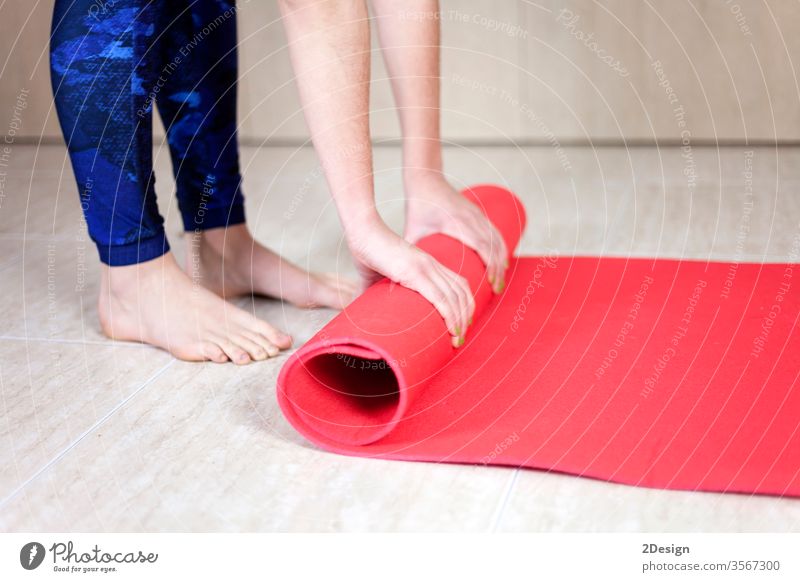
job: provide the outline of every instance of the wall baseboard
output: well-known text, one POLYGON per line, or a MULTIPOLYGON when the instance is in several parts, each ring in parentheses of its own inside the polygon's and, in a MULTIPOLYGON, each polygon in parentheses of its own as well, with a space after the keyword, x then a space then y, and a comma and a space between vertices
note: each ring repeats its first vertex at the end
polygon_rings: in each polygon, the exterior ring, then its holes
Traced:
MULTIPOLYGON (((602 138, 593 140, 565 138, 558 141, 559 147, 587 147, 602 148, 625 147, 633 148, 648 147, 670 148, 683 146, 680 139, 633 139, 627 140, 602 138)), ((554 146, 549 140, 532 138, 528 139, 506 140, 462 139, 443 142, 445 147, 469 148, 488 147, 538 147, 548 148, 554 146)), ((716 140, 704 138, 692 140, 691 147, 800 147, 800 140, 716 140)), ((240 145, 247 147, 311 147, 311 141, 302 139, 276 139, 258 140, 250 138, 240 139, 240 145)), ((7 143, 4 135, 1 139, 7 144, 52 146, 65 144, 62 138, 53 136, 34 137, 30 136, 17 136, 7 143)), ((402 144, 399 138, 387 138, 375 137, 373 141, 373 147, 398 147, 402 144)), ((155 139, 154 145, 161 146, 166 144, 165 139, 155 139)))

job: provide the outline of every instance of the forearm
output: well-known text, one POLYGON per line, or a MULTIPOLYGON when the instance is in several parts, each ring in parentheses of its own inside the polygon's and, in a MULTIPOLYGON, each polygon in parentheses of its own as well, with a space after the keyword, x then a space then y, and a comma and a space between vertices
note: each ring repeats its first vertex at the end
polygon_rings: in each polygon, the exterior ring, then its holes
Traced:
POLYGON ((441 176, 442 168, 440 125, 440 30, 438 14, 439 6, 437 0, 371 0, 377 21, 381 47, 390 77, 401 124, 403 143, 404 176, 407 182, 431 175, 441 176))
MULTIPOLYGON (((289 43, 291 56, 307 122, 343 224, 348 244, 366 285, 384 276, 419 293, 433 304, 444 320, 455 347, 463 344, 468 322, 474 310, 474 300, 466 280, 444 267, 429 255, 417 249, 390 230, 380 218, 375 207, 369 122, 370 41, 368 16, 364 0, 279 0, 289 43)), ((409 96, 417 88, 409 87, 402 92, 409 96)))
POLYGON ((297 1, 281 0, 280 5, 301 100, 311 136, 344 227, 348 236, 360 228, 381 222, 375 206, 372 172, 372 160, 369 125, 370 40, 369 23, 365 0, 346 1, 328 0, 297 1))
POLYGON ((445 233, 475 250, 487 266, 487 277, 496 292, 501 292, 504 286, 504 274, 507 261, 507 248, 498 230, 475 205, 469 202, 450 185, 443 174, 440 132, 440 20, 438 0, 372 0, 378 23, 381 45, 390 76, 403 134, 404 186, 406 197, 406 239, 415 242, 428 234, 445 233))

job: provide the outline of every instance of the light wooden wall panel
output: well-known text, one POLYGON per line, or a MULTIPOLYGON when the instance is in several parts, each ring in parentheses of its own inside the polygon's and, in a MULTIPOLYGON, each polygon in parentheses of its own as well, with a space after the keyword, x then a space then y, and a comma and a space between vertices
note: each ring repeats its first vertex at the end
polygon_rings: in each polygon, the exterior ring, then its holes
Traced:
MULTIPOLYGON (((443 52, 443 134, 453 142, 564 141, 676 140, 687 129, 692 140, 800 140, 800 3, 795 0, 534 0, 446 0, 442 1, 443 52), (675 95, 671 104, 664 86, 668 82, 675 95), (683 106, 683 124, 675 113, 676 105, 683 106), (652 64, 661 61, 661 77, 652 64), (616 69, 602 59, 618 62, 616 69)), ((271 1, 240 2, 240 120, 242 137, 250 141, 300 142, 307 138, 276 5, 271 1)), ((60 134, 52 111, 46 48, 53 0, 7 0, 0 9, 0 134, 6 134, 18 96, 25 89, 26 106, 19 136, 54 138, 60 134)), ((374 41, 373 132, 377 139, 397 137, 398 128, 386 74, 374 41)))

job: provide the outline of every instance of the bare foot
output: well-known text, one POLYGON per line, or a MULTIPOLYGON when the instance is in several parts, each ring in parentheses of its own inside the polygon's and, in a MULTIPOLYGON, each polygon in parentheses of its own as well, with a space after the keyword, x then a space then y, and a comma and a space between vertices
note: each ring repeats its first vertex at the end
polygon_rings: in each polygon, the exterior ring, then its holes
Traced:
POLYGON ((178 359, 194 361, 209 360, 217 362, 231 361, 237 364, 244 364, 274 356, 291 345, 291 338, 264 321, 231 304, 208 290, 196 284, 182 271, 170 252, 159 258, 136 265, 117 267, 103 267, 99 308, 101 326, 105 334, 113 339, 143 342, 165 349, 178 359))
POLYGON ((310 273, 291 263, 255 241, 245 225, 240 224, 226 228, 213 229, 187 234, 187 271, 193 279, 220 296, 227 298, 253 294, 283 299, 299 307, 329 307, 341 310, 354 298, 358 290, 355 284, 334 274, 320 274, 310 273))

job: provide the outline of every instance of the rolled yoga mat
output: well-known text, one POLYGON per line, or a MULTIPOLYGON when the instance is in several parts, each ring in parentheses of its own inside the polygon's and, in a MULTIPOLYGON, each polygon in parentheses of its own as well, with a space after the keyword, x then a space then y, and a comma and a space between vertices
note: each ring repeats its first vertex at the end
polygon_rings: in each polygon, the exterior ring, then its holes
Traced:
MULTIPOLYGON (((278 400, 287 419, 308 440, 325 449, 343 454, 390 459, 528 467, 646 487, 800 496, 800 334, 797 323, 800 312, 800 270, 793 264, 745 264, 673 260, 548 256, 511 258, 505 292, 493 296, 478 254, 451 238, 437 233, 422 240, 418 246, 467 279, 475 295, 476 313, 463 348, 454 349, 442 318, 420 294, 385 280, 373 285, 288 359, 278 378, 278 400)), ((476 186, 464 192, 501 231, 510 250, 515 249, 526 221, 523 206, 511 192, 496 186, 476 186)))

